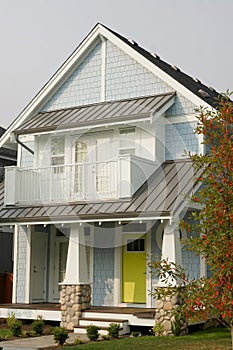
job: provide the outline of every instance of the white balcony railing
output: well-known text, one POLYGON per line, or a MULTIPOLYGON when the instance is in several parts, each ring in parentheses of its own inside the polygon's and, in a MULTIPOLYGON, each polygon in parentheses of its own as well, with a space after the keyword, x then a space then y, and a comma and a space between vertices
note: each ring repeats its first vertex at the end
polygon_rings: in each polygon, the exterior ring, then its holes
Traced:
POLYGON ((155 163, 138 157, 126 155, 105 162, 83 163, 68 165, 60 165, 37 168, 33 168, 6 167, 5 184, 5 204, 8 205, 39 202, 39 203, 62 202, 68 202, 80 200, 112 199, 116 198, 129 197, 134 193, 149 176, 155 168, 155 163))

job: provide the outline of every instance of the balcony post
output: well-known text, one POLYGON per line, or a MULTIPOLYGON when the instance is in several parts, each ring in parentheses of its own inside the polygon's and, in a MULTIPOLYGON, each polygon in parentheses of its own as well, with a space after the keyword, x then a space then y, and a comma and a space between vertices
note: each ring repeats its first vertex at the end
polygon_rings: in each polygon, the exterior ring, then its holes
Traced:
POLYGON ((19 191, 18 185, 19 186, 20 186, 19 182, 17 178, 18 168, 15 166, 10 166, 5 168, 5 185, 6 183, 5 192, 5 196, 4 201, 5 199, 5 205, 12 205, 16 204, 17 200, 18 200, 17 195, 19 191))

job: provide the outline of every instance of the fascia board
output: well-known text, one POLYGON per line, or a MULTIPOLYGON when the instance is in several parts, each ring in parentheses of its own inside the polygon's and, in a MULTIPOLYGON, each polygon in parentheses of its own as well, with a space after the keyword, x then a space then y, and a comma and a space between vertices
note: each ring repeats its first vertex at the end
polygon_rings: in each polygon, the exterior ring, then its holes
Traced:
POLYGON ((199 106, 207 107, 212 109, 213 107, 207 103, 197 96, 192 92, 177 81, 168 74, 154 64, 123 41, 105 28, 101 26, 100 30, 101 34, 121 49, 127 54, 135 59, 139 63, 145 67, 148 70, 157 76, 169 85, 176 91, 180 93, 192 102, 198 107, 199 106))

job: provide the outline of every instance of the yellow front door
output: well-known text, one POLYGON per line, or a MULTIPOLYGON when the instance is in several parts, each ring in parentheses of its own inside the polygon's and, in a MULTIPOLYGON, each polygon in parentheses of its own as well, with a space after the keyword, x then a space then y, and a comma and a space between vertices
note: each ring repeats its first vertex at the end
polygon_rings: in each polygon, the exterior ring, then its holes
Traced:
POLYGON ((146 240, 145 236, 134 235, 125 235, 123 239, 122 256, 123 257, 122 264, 122 301, 128 303, 146 303, 146 240))

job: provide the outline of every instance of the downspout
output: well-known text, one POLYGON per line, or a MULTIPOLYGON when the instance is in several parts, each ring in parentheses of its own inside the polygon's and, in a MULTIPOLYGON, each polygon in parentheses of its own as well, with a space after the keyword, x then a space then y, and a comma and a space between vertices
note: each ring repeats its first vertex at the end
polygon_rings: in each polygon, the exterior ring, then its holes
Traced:
POLYGON ((16 135, 16 142, 29 152, 34 155, 34 151, 31 149, 26 145, 20 141, 17 134, 16 135))

